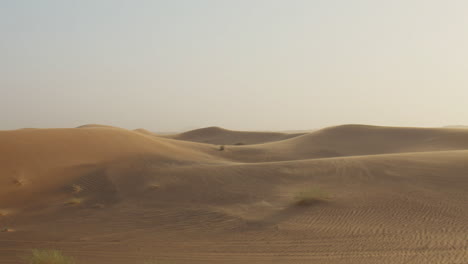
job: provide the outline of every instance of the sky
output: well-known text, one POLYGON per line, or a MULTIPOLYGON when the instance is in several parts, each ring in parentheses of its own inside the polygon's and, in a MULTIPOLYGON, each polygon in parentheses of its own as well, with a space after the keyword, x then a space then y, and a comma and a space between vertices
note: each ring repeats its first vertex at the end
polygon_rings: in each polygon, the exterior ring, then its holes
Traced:
POLYGON ((217 126, 239 130, 303 130, 343 124, 363 124, 397 126, 438 126, 468 124, 468 1, 446 0, 133 0, 0 0, 0 130, 34 127, 73 127, 92 123, 112 125, 130 129, 145 128, 154 131, 179 131, 210 126, 217 126))

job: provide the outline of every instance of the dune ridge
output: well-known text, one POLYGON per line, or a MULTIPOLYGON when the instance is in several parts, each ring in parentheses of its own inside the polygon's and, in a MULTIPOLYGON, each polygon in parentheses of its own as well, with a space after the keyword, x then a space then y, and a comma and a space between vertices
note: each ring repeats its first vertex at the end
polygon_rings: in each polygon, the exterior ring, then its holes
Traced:
POLYGON ((259 132, 241 131, 237 131, 225 129, 218 127, 207 127, 186 132, 179 134, 168 136, 172 138, 180 140, 197 142, 204 143, 223 145, 233 145, 238 144, 242 145, 249 144, 258 144, 267 142, 278 141, 294 137, 305 134, 303 133, 290 133, 268 132, 259 132))

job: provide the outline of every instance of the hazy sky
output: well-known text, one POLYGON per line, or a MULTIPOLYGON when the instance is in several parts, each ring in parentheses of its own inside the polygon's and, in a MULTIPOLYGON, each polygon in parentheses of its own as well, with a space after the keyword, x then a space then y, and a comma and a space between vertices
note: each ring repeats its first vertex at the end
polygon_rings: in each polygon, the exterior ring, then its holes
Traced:
POLYGON ((307 129, 347 123, 406 126, 437 126, 468 123, 468 1, 444 0, 229 0, 0 0, 0 129, 13 129, 25 127, 73 127, 89 123, 107 124, 128 128, 142 127, 155 131, 174 131, 215 125, 232 129, 251 130, 278 130, 307 129))

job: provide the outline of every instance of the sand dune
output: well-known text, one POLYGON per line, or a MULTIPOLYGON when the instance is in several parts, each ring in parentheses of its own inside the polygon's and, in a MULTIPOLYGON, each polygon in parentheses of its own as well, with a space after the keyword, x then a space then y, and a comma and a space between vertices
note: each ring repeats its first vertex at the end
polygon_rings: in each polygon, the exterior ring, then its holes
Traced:
POLYGON ((359 125, 344 125, 340 126, 327 128, 285 140, 256 145, 240 147, 234 146, 228 148, 229 151, 222 153, 228 158, 244 162, 256 162, 290 160, 367 155, 416 152, 457 150, 468 149, 468 130, 443 128, 414 128, 392 127, 383 127, 359 125))
POLYGON ((132 130, 138 133, 140 133, 144 135, 155 137, 159 137, 158 136, 157 134, 145 129, 139 128, 141 129, 138 129, 132 130))
POLYGON ((288 133, 266 132, 258 132, 236 131, 229 130, 217 127, 208 127, 206 128, 198 129, 175 135, 169 136, 171 138, 181 140, 212 144, 225 145, 233 145, 258 144, 267 142, 278 141, 294 137, 305 134, 303 133, 288 133))
MULTIPOLYGON (((135 132, 118 128, 98 127, 83 129, 40 129, 30 130, 0 131, 1 160, 0 169, 0 208, 16 201, 24 206, 24 201, 15 193, 30 193, 37 190, 42 192, 50 185, 55 185, 66 180, 68 175, 75 175, 74 170, 69 168, 80 168, 98 166, 116 160, 120 160, 151 157, 155 164, 174 162, 189 162, 212 161, 211 156, 207 152, 216 152, 208 146, 191 147, 194 143, 173 141, 168 139, 158 139, 135 132), (14 182, 18 185, 25 185, 21 188, 15 187, 14 182), (65 174, 64 171, 72 171, 65 174)), ((37 201, 36 197, 31 197, 32 201, 37 201)))
POLYGON ((0 263, 18 263, 18 255, 32 248, 57 248, 85 263, 139 263, 152 258, 172 263, 467 263, 468 257, 468 173, 468 131, 460 129, 438 128, 399 128, 346 125, 295 136, 279 133, 239 132, 210 128, 193 131, 168 138, 156 136, 143 130, 135 131, 105 127, 0 131, 0 224, 15 231, 0 233, 0 263), (311 187, 318 188, 329 194, 330 199, 307 206, 296 206, 295 195, 311 187), (218 151, 217 144, 227 145, 224 151, 218 151), (247 145, 229 146, 242 140, 247 145))
POLYGON ((85 124, 87 125, 83 125, 76 127, 79 128, 119 128, 117 127, 107 125, 97 124, 85 124))

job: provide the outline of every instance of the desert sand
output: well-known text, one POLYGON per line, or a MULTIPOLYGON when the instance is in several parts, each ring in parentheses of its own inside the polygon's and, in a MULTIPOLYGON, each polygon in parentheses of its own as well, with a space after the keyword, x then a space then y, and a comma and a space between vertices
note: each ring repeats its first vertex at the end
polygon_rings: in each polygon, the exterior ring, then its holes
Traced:
POLYGON ((286 133, 233 131, 215 127, 204 128, 174 135, 159 135, 143 129, 132 130, 100 125, 86 125, 77 128, 55 129, 24 129, 0 132, 0 231, 0 264, 20 264, 20 257, 34 248, 57 249, 85 264, 136 264, 153 259, 163 263, 376 263, 437 263, 468 264, 468 128, 417 128, 346 125, 327 128, 308 133, 286 133), (295 196, 312 187, 327 193, 328 198, 303 206, 298 205, 295 196))

